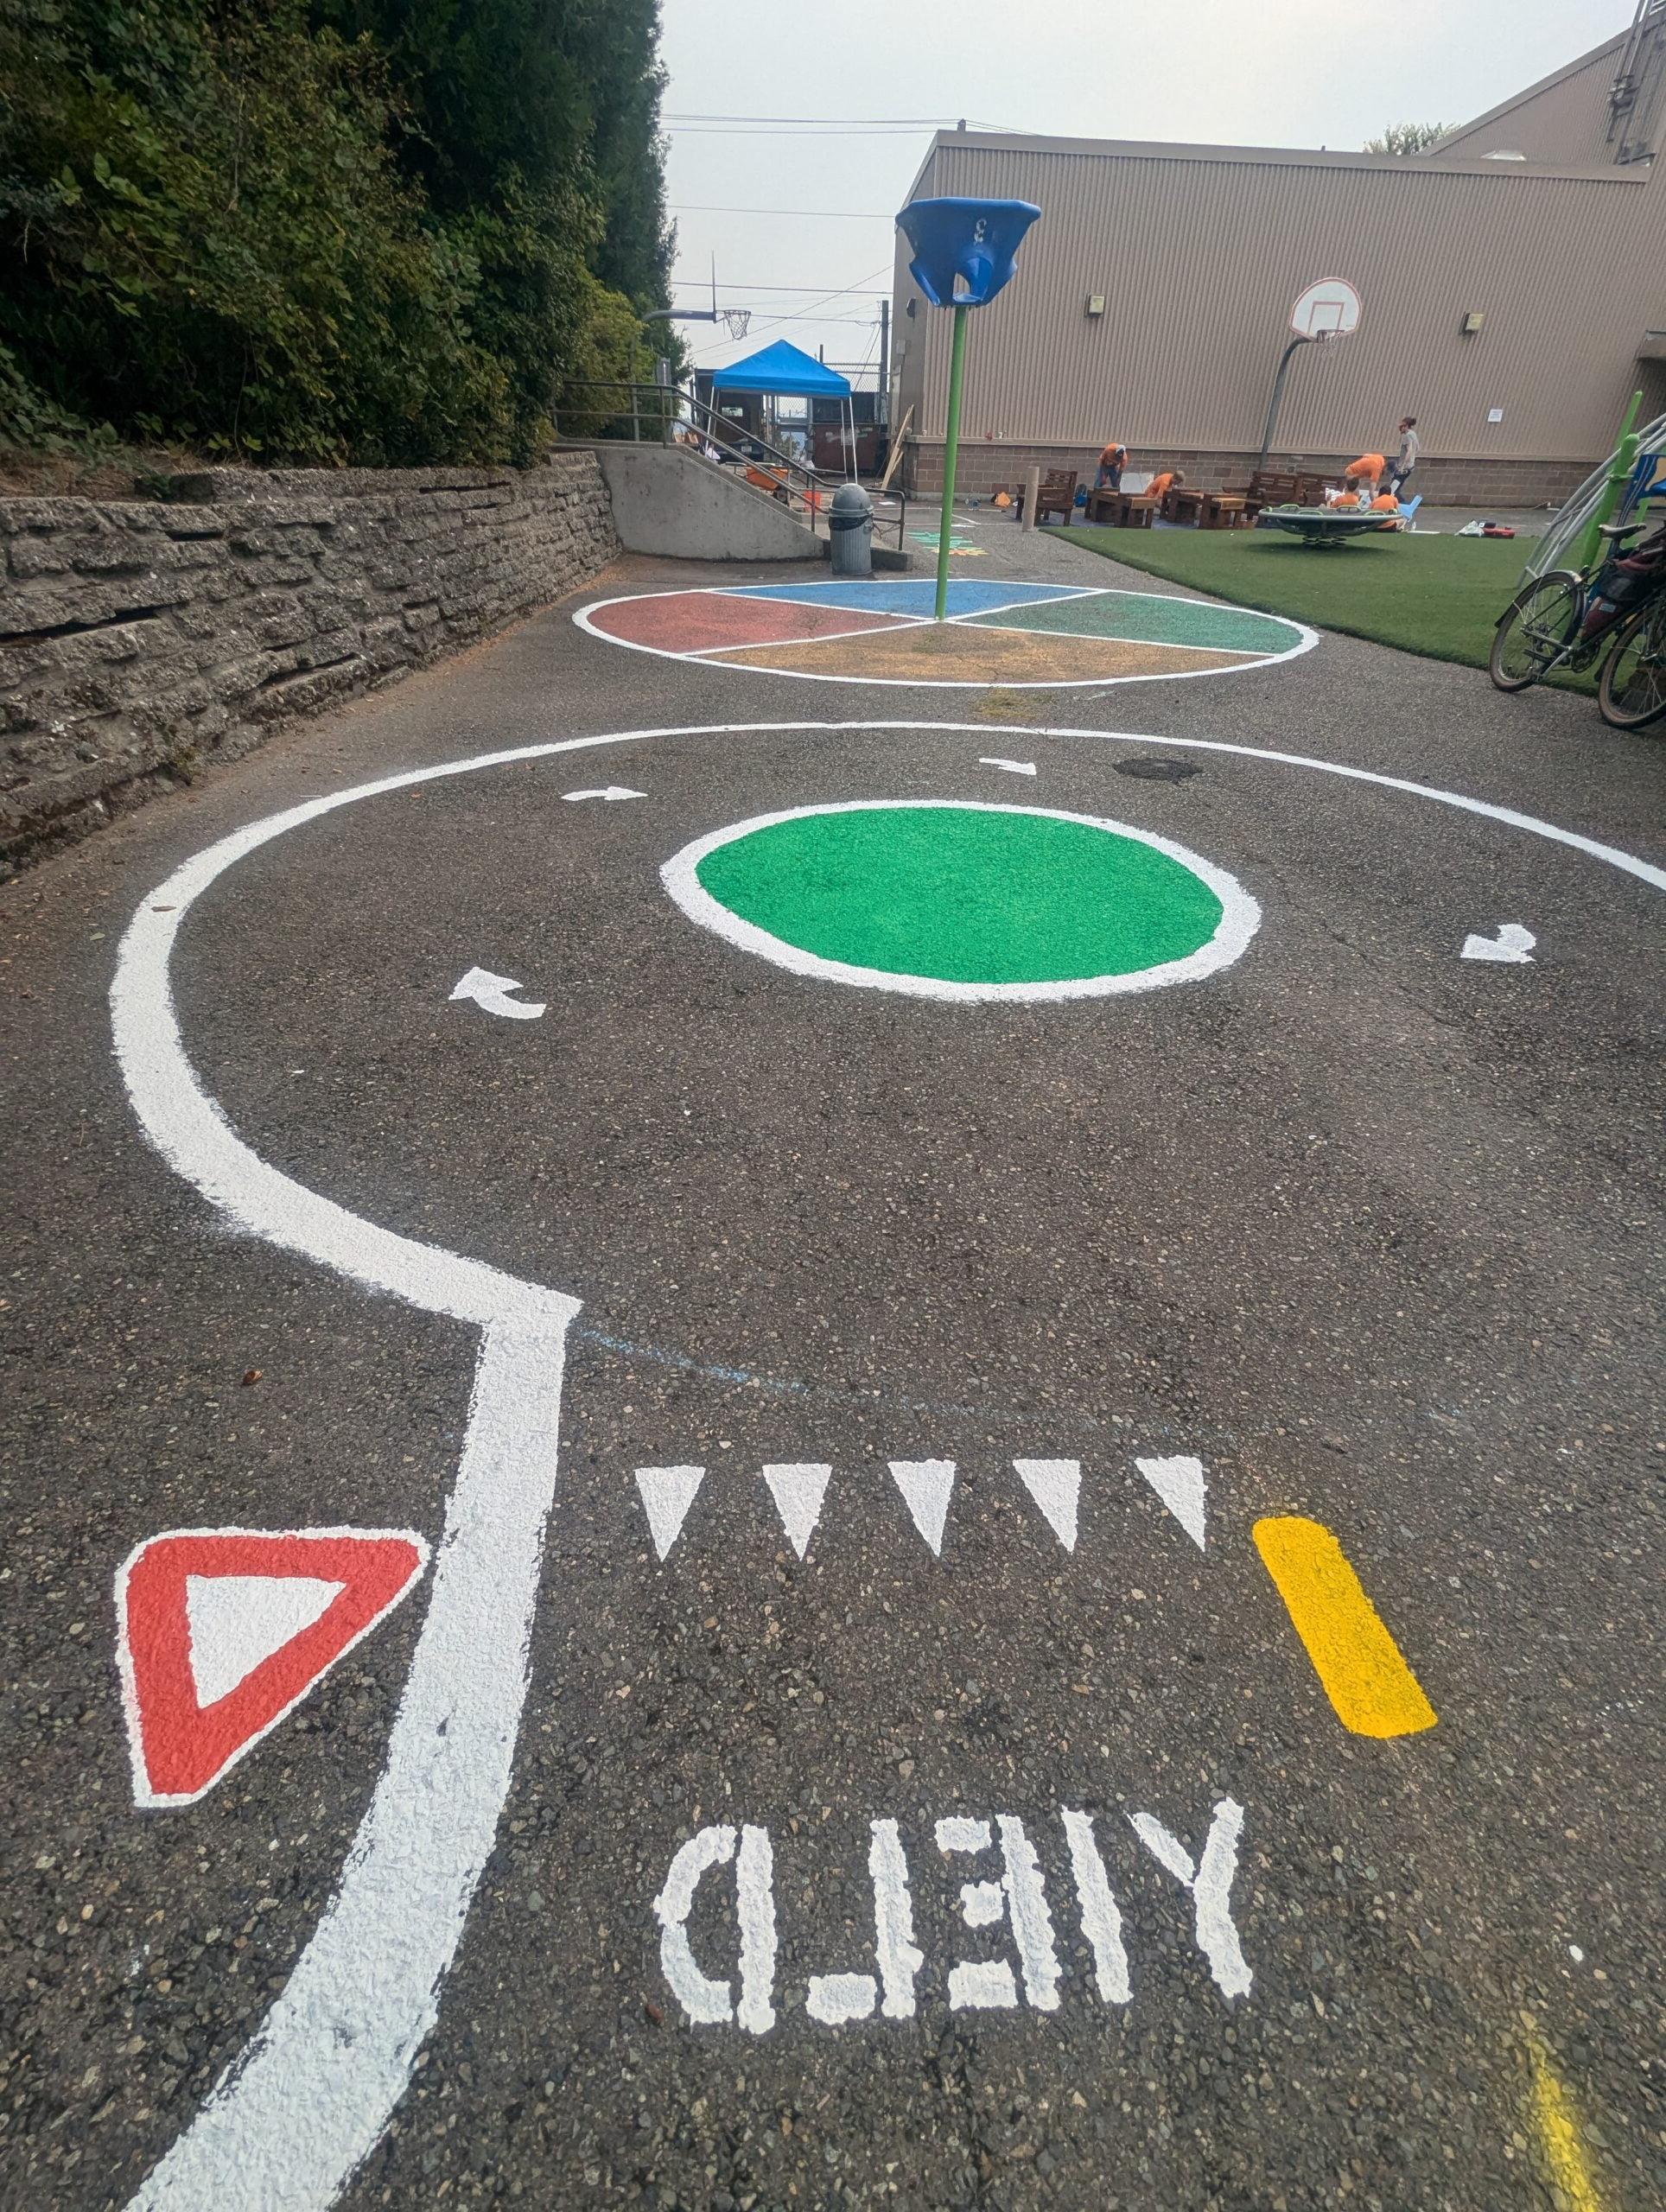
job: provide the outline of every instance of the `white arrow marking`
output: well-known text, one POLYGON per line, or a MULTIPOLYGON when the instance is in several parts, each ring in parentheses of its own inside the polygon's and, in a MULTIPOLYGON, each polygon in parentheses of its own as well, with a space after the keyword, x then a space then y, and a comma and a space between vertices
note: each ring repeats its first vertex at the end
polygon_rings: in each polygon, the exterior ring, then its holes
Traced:
POLYGON ((1513 963, 1532 962, 1536 936, 1521 924, 1509 923, 1498 925, 1495 938, 1472 933, 1466 938, 1460 957, 1467 960, 1513 963))
POLYGON ((509 1019, 531 1020, 539 1018, 545 1010, 545 1002, 518 1001, 507 995, 522 988, 517 981, 474 967, 466 973, 448 996, 451 1001, 473 999, 487 1013, 509 1019))
POLYGON ((609 785, 604 787, 587 787, 568 791, 562 795, 564 801, 570 803, 593 799, 614 802, 645 797, 645 792, 627 787, 609 785))
POLYGON ((1010 772, 1033 777, 1038 773, 1036 764, 1001 757, 984 756, 980 759, 980 765, 989 766, 1010 772))
POLYGON ((940 1555, 947 1511, 955 1480, 956 1468, 954 1461, 935 1459, 920 1462, 889 1462, 889 1469, 920 1535, 935 1555, 940 1555))
POLYGON ((1016 1459, 1012 1463, 1021 1479, 1067 1552, 1075 1550, 1078 1530, 1078 1507, 1080 1483, 1080 1462, 1073 1459, 1042 1460, 1016 1459))
POLYGON ((658 1559, 663 1562, 676 1542, 682 1526, 703 1478, 705 1468, 694 1465, 637 1469, 635 1477, 658 1559))
POLYGON ((826 1487, 831 1472, 830 1465, 816 1464, 766 1465, 761 1473, 770 1490, 784 1528, 798 1557, 802 1560, 818 1521, 826 1487))
POLYGON ((1205 1547, 1205 1478, 1202 1462, 1194 1457, 1135 1459, 1135 1466, 1201 1551, 1205 1547))

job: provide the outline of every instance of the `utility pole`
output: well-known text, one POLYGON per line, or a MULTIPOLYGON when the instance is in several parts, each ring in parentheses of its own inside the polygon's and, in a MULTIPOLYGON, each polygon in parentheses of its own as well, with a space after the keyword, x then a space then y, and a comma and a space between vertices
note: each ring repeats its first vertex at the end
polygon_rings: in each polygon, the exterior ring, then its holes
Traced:
POLYGON ((882 297, 880 311, 879 360, 878 383, 879 400, 876 412, 881 427, 889 428, 889 329, 890 303, 888 299, 882 297))

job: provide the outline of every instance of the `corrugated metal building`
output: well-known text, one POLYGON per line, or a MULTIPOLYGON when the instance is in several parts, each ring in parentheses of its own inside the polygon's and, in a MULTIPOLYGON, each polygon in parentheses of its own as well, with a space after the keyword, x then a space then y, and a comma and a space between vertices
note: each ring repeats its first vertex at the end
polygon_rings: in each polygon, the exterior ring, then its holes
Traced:
MULTIPOLYGON (((1338 469, 1361 449, 1392 448, 1400 416, 1416 416, 1424 448, 1415 487, 1434 501, 1517 504, 1561 499, 1606 452, 1630 392, 1643 385, 1645 416, 1666 411, 1666 154, 1655 162, 1610 94, 1638 41, 1617 38, 1415 157, 939 132, 910 195, 1020 196, 1044 210, 1021 252, 1018 281, 970 321, 959 486, 973 494, 1020 481, 1029 465, 1088 469, 1110 436, 1127 443, 1135 466, 1176 462, 1205 486, 1240 480, 1254 462, 1292 302, 1310 282, 1346 277, 1364 301, 1356 334, 1302 349, 1292 364, 1270 464, 1338 469)), ((907 471, 915 490, 939 489, 951 318, 919 297, 900 238, 895 278, 893 423, 912 407, 907 471)), ((1666 64, 1666 0, 1646 0, 1639 19, 1666 64)))

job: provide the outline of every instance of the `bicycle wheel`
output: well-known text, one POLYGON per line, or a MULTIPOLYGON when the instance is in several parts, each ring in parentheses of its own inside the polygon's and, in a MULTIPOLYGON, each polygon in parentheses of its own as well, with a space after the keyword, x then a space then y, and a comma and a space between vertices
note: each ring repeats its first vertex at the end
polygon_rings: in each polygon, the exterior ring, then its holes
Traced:
POLYGON ((1599 683, 1598 701, 1602 719, 1614 728, 1636 729, 1666 717, 1666 598, 1663 594, 1636 612, 1624 623, 1604 661, 1599 683))
POLYGON ((1517 596, 1497 626, 1487 670, 1494 686, 1506 692, 1519 692, 1538 681, 1574 635, 1584 612, 1583 581, 1575 570, 1555 570, 1534 580, 1517 596))

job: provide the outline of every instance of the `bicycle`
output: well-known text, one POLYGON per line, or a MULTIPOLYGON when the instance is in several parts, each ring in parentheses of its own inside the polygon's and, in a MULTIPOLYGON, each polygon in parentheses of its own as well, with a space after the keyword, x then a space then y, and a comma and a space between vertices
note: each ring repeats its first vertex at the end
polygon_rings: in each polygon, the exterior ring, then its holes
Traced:
POLYGON ((1550 570, 1525 585, 1498 620, 1489 658, 1488 672, 1496 688, 1509 693, 1521 692, 1560 670, 1576 673, 1603 661, 1598 685, 1598 709, 1609 726, 1634 730, 1666 717, 1666 549, 1650 571, 1616 578, 1619 542, 1636 535, 1646 520, 1602 524, 1600 535, 1610 543, 1606 557, 1587 569, 1550 570), (1622 581, 1628 592, 1624 601, 1612 594, 1622 581))

